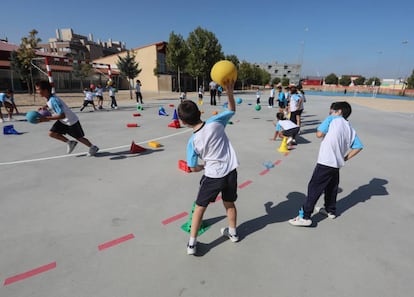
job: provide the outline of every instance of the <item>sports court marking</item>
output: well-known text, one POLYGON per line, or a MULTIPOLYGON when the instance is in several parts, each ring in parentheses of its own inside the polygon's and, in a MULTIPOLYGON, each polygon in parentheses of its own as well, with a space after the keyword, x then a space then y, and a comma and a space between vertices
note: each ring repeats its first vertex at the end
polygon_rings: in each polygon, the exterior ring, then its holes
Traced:
POLYGON ((53 269, 56 268, 56 262, 53 262, 48 264, 34 269, 8 278, 4 281, 4 286, 9 285, 16 282, 32 277, 39 274, 53 269))
POLYGON ((132 233, 127 235, 116 239, 102 244, 98 246, 98 250, 101 251, 109 248, 124 242, 132 239, 135 238, 133 234, 132 233))
POLYGON ((162 224, 165 225, 169 224, 184 217, 188 216, 188 212, 183 212, 181 213, 169 218, 162 221, 162 224))
POLYGON ((239 185, 239 188, 242 189, 247 186, 251 184, 253 182, 250 180, 247 181, 239 185))
MULTIPOLYGON (((81 156, 86 154, 86 152, 82 152, 84 153, 68 154, 56 156, 33 159, 21 160, 17 161, 5 162, 0 163, 0 167, 2 165, 12 165, 29 163, 50 160, 66 158, 77 156, 81 156)), ((138 144, 142 145, 147 143, 150 141, 155 141, 165 139, 186 133, 193 130, 191 129, 186 129, 183 131, 163 136, 157 138, 153 138, 137 143, 138 144)), ((127 145, 123 145, 121 146, 108 148, 104 149, 100 149, 99 152, 104 152, 116 150, 121 149, 128 148, 132 145, 129 144, 127 145)))
POLYGON ((278 160, 274 162, 275 167, 276 166, 279 165, 282 161, 283 160, 278 160))
POLYGON ((264 170, 258 174, 262 176, 266 174, 270 171, 270 169, 266 169, 264 170))

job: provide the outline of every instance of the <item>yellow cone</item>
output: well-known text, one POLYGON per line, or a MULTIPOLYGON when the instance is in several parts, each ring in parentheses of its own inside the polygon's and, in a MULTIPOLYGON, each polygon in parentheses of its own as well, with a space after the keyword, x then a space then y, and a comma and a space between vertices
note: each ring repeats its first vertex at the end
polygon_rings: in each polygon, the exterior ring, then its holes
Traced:
POLYGON ((280 146, 278 149, 279 152, 284 153, 289 152, 288 146, 287 143, 287 137, 284 137, 280 146))

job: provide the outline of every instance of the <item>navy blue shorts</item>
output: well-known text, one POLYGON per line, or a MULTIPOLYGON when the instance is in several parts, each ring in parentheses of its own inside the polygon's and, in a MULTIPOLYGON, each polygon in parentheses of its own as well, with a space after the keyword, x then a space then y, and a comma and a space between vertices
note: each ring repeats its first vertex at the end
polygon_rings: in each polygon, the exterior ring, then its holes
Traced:
POLYGON ((235 169, 227 175, 223 177, 219 178, 211 178, 204 175, 203 176, 200 181, 200 186, 196 201, 197 206, 207 207, 210 202, 214 202, 219 194, 220 192, 223 201, 229 202, 233 202, 237 200, 237 170, 235 169))

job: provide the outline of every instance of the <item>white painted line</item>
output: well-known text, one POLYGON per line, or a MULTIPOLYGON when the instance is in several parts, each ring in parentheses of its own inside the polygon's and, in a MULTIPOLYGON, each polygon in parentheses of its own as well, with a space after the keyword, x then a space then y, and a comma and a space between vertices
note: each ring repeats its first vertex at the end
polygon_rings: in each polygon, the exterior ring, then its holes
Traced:
MULTIPOLYGON (((60 159, 85 155, 87 153, 85 152, 82 153, 70 154, 48 157, 40 158, 36 159, 32 159, 16 161, 6 162, 0 163, 0 166, 5 165, 13 165, 37 162, 49 160, 60 159)), ((168 135, 162 136, 157 138, 153 138, 137 143, 139 145, 147 143, 150 141, 155 141, 165 139, 186 133, 192 131, 192 129, 184 129, 186 130, 182 131, 168 135)), ((125 145, 114 147, 104 149, 100 149, 99 152, 104 152, 111 151, 119 149, 128 148, 130 147, 130 144, 126 145, 125 145)))

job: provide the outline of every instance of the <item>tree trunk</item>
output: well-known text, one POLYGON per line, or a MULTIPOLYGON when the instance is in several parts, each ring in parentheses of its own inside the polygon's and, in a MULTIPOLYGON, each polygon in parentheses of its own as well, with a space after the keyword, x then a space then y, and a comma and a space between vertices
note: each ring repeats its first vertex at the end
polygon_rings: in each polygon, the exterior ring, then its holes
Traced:
POLYGON ((181 95, 181 87, 180 72, 180 68, 178 65, 177 75, 178 81, 178 86, 179 92, 181 95))
POLYGON ((132 79, 128 79, 129 87, 130 97, 131 101, 133 99, 132 95, 131 80, 132 79))

